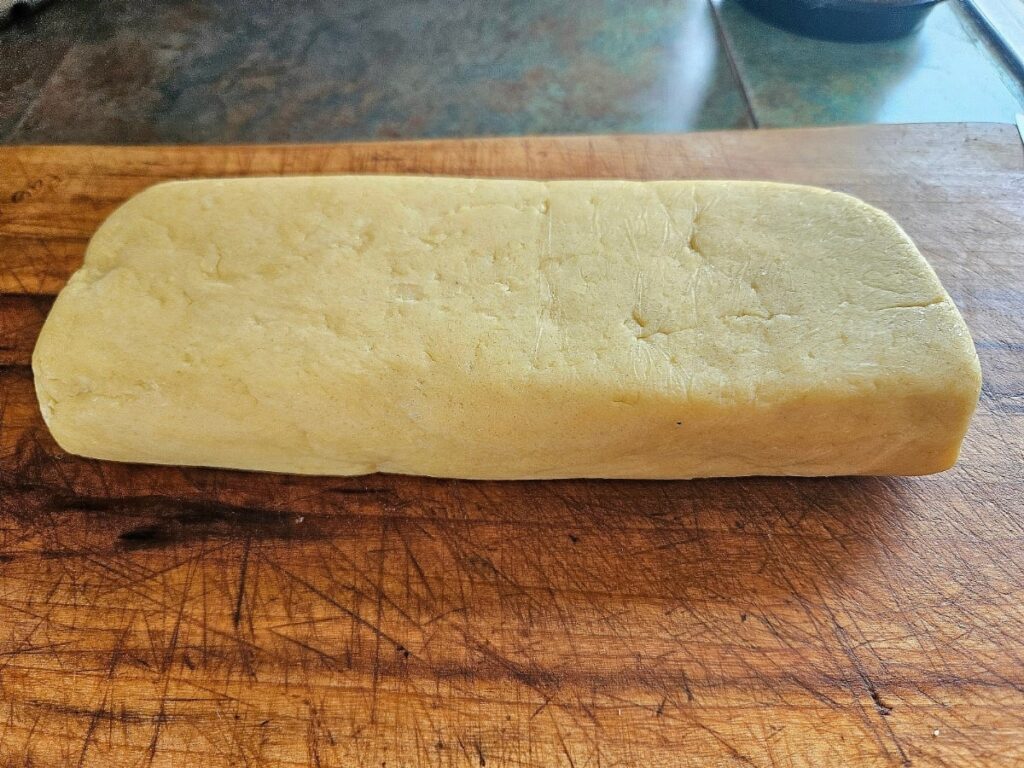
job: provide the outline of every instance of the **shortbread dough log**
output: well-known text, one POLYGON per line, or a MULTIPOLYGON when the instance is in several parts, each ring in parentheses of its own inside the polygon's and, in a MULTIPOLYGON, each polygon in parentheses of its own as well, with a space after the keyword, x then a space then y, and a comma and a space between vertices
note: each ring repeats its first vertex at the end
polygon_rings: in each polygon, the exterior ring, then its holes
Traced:
POLYGON ((980 372, 971 337, 955 306, 907 235, 886 214, 852 197, 816 188, 756 182, 536 181, 409 177, 339 176, 185 181, 152 186, 117 209, 92 237, 83 266, 60 292, 32 358, 39 403, 52 435, 68 453, 121 461, 335 475, 387 472, 470 478, 678 478, 749 475, 926 474, 952 466, 979 395, 980 372))

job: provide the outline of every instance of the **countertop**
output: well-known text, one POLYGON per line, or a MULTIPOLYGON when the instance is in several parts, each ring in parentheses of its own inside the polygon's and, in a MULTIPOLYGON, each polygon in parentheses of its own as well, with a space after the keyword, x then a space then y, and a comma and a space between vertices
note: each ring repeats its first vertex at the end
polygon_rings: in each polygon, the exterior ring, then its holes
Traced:
POLYGON ((791 35, 756 19, 733 0, 582 0, 572 3, 508 0, 482 4, 446 0, 277 3, 248 1, 142 3, 132 0, 99 3, 57 0, 0 31, 0 143, 171 143, 290 142, 538 134, 654 133, 714 129, 868 123, 976 121, 1009 123, 1024 106, 1021 84, 966 7, 952 1, 938 5, 917 35, 902 41, 865 44, 830 43, 791 35))

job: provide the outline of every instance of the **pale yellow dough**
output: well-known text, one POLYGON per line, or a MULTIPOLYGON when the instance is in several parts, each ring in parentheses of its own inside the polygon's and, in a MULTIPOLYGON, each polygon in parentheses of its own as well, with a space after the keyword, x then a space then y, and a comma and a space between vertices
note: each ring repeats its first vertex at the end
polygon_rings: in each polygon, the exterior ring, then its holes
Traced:
POLYGON ((530 181, 343 176, 189 181, 157 185, 126 202, 101 226, 89 246, 84 265, 58 297, 34 351, 33 366, 41 410, 57 442, 68 452, 112 460, 338 475, 390 472, 471 478, 676 478, 745 475, 924 474, 952 466, 979 394, 980 368, 967 327, 932 270, 893 219, 853 197, 814 188, 755 182, 530 181))

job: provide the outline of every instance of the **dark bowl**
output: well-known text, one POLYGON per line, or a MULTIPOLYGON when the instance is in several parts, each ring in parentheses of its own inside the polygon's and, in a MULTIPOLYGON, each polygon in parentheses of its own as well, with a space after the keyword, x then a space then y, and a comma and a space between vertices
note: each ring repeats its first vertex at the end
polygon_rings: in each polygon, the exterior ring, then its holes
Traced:
POLYGON ((896 39, 910 34, 919 28, 927 15, 941 0, 738 0, 741 4, 756 15, 779 27, 807 36, 830 40, 860 42, 896 39))

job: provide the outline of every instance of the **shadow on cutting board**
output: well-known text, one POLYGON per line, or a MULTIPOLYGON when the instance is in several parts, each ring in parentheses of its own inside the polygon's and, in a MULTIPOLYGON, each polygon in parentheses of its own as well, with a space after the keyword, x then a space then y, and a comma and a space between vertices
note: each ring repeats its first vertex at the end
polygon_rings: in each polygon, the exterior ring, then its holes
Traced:
POLYGON ((300 571, 315 563, 329 561, 338 547, 354 547, 362 556, 385 547, 390 567, 416 569, 443 582, 462 578, 539 586, 634 594, 669 593, 673 596, 764 594, 793 588, 792 574, 806 573, 812 582, 833 583, 877 560, 902 528, 906 511, 914 507, 913 480, 877 478, 752 478, 685 481, 586 481, 480 482, 383 475, 349 478, 325 478, 110 463, 62 454, 41 424, 22 431, 12 458, 16 467, 3 474, 19 480, 6 486, 0 520, 24 533, 17 545, 5 548, 5 559, 127 557, 139 560, 213 551, 223 554, 256 548, 300 571))

